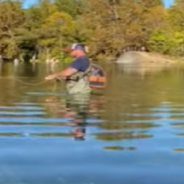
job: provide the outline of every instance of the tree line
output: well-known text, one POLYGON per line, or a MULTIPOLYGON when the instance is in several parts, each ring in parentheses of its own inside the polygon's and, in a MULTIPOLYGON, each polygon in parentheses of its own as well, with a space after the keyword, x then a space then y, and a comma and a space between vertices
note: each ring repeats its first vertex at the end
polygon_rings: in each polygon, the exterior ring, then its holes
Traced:
POLYGON ((51 57, 66 58, 62 51, 62 49, 74 42, 79 42, 85 44, 89 47, 89 53, 90 57, 101 60, 115 57, 128 50, 141 50, 152 51, 175 56, 184 56, 184 0, 176 0, 172 7, 166 9, 162 0, 41 0, 36 4, 26 9, 23 8, 23 3, 19 0, 0 0, 0 54, 5 58, 9 59, 18 58, 23 60, 27 60, 31 58, 42 58, 51 57))

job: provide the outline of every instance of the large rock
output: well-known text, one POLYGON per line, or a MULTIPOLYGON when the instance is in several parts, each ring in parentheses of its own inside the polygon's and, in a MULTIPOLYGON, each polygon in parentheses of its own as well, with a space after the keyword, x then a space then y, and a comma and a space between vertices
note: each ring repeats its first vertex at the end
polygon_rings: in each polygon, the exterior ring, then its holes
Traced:
POLYGON ((123 64, 143 64, 148 65, 146 64, 155 65, 165 65, 175 63, 175 61, 171 59, 166 56, 161 55, 156 53, 152 53, 137 51, 131 51, 123 54, 117 59, 116 63, 123 64))
POLYGON ((122 70, 127 73, 139 73, 143 74, 152 72, 161 71, 164 69, 169 68, 174 64, 178 63, 167 56, 164 56, 156 53, 140 52, 135 51, 131 51, 123 54, 117 59, 116 63, 118 64, 118 68, 122 70))

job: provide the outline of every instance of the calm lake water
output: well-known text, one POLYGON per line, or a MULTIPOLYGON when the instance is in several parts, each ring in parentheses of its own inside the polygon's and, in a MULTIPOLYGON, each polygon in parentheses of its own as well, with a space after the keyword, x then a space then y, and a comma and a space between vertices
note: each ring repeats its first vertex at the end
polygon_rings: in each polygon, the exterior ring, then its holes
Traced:
POLYGON ((71 100, 67 99, 64 89, 63 83, 48 82, 44 82, 44 77, 51 72, 43 65, 32 66, 30 65, 22 65, 15 67, 9 63, 2 66, 0 72, 0 168, 0 184, 112 184, 157 184, 184 184, 183 168, 184 160, 184 69, 173 68, 172 70, 165 70, 158 72, 147 74, 142 74, 125 70, 111 65, 105 66, 108 76, 108 84, 106 90, 100 92, 96 92, 89 98, 76 98, 71 100))

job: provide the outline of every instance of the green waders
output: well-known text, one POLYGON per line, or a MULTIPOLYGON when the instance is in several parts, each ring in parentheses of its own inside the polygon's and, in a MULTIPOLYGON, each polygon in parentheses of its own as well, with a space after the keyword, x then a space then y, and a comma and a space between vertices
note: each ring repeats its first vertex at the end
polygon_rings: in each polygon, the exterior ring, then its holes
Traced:
POLYGON ((75 139, 80 140, 84 140, 85 134, 85 128, 86 122, 88 115, 88 110, 90 102, 90 100, 91 88, 90 88, 87 76, 85 75, 86 71, 85 73, 78 72, 72 76, 67 80, 66 81, 66 89, 68 93, 67 107, 68 108, 72 111, 76 113, 75 117, 72 121, 77 122, 76 126, 77 126, 75 131, 75 139), (82 137, 77 137, 80 135, 82 137))
POLYGON ((66 89, 68 93, 68 94, 72 95, 81 94, 90 94, 91 90, 91 87, 90 89, 88 78, 86 74, 88 73, 89 69, 87 69, 86 72, 78 72, 70 77, 70 78, 66 80, 66 89))

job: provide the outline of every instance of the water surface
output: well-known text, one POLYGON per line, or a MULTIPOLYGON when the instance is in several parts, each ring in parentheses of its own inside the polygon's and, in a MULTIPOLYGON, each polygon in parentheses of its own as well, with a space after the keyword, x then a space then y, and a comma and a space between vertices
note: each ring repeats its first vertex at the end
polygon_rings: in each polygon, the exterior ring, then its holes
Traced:
POLYGON ((45 83, 43 79, 50 71, 45 67, 40 64, 35 66, 20 65, 16 69, 10 64, 6 64, 1 67, 0 88, 0 177, 0 184, 52 184, 104 184, 108 183, 121 184, 132 184, 136 183, 147 184, 163 183, 172 184, 184 184, 184 179, 183 174, 184 150, 184 69, 175 69, 162 71, 150 74, 143 75, 136 73, 127 72, 116 67, 106 66, 108 77, 108 82, 107 89, 102 92, 95 92, 90 98, 86 97, 77 97, 71 100, 67 98, 63 83, 59 84, 54 82, 49 82, 45 83))

